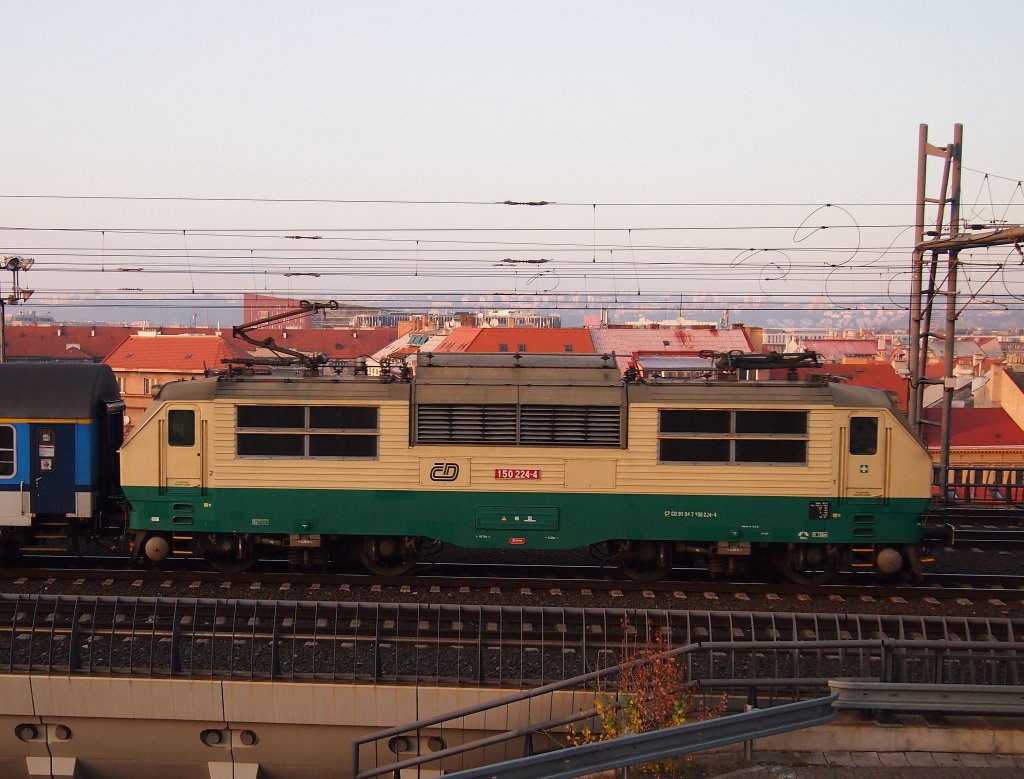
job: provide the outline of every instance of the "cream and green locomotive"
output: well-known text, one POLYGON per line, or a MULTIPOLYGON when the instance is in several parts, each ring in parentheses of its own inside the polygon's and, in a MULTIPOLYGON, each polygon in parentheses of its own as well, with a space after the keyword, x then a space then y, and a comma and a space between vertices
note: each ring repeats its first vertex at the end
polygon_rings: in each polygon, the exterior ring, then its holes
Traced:
POLYGON ((166 385, 121 450, 122 482, 138 555, 153 563, 172 556, 202 555, 221 570, 238 570, 274 550, 300 566, 355 553, 372 572, 395 574, 411 570, 424 550, 440 542, 466 548, 549 551, 591 546, 633 578, 657 578, 688 559, 700 559, 714 574, 741 575, 753 566, 771 566, 798 583, 827 580, 849 565, 893 575, 919 574, 931 486, 932 460, 886 392, 826 382, 771 382, 624 378, 609 355, 421 354, 414 377, 232 375, 166 385))

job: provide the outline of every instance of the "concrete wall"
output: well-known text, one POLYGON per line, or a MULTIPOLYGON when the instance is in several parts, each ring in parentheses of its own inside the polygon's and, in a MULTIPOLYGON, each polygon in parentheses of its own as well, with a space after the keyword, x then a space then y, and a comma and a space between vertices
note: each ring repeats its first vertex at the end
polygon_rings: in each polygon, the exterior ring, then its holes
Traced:
MULTIPOLYGON (((351 776, 353 740, 368 733, 504 697, 515 691, 468 688, 425 688, 320 683, 0 676, 0 778, 75 777, 82 779, 336 779, 351 776)), ((955 716, 937 728, 912 715, 885 726, 861 720, 856 712, 843 712, 835 723, 759 741, 754 749, 805 752, 944 752, 1024 754, 1024 732, 1018 721, 955 716)), ((543 698, 448 722, 445 730, 424 731, 423 738, 441 737, 447 747, 562 715, 593 703, 592 693, 575 698, 560 692, 556 698, 543 698)), ((494 748, 482 758, 489 764, 523 756, 521 741, 506 748, 494 748)), ((379 743, 380 763, 374 762, 370 748, 363 748, 363 769, 392 763, 395 756, 379 743)), ((449 768, 471 767, 482 759, 476 755, 449 768)), ((555 745, 537 744, 541 750, 555 745)))
MULTIPOLYGON (((310 683, 58 677, 0 676, 0 778, 9 779, 37 776, 103 777, 107 779, 182 779, 257 776, 296 779, 348 776, 352 762, 352 740, 371 732, 507 696, 514 691, 461 688, 427 688, 310 683)), ((459 721, 458 730, 427 732, 424 736, 441 735, 448 745, 526 723, 530 714, 524 706, 459 721)), ((554 716, 546 705, 543 718, 554 716)))

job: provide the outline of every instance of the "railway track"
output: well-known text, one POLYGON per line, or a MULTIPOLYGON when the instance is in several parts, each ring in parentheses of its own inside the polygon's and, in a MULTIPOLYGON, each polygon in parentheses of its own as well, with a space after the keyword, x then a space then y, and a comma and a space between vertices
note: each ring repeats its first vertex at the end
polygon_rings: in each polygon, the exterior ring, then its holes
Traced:
POLYGON ((1024 607, 1024 575, 933 573, 922 585, 888 584, 867 574, 850 574, 844 581, 827 585, 800 586, 783 582, 724 582, 708 580, 706 571, 678 571, 683 578, 643 583, 606 576, 597 567, 579 566, 567 576, 552 576, 550 567, 456 563, 436 564, 407 577, 260 570, 226 576, 218 572, 186 569, 154 570, 71 568, 0 569, 0 588, 12 594, 117 594, 133 597, 143 594, 164 598, 207 596, 219 598, 300 598, 314 600, 401 602, 410 600, 467 604, 603 606, 642 605, 681 609, 696 608, 742 609, 756 607, 769 611, 818 609, 837 612, 912 611, 924 608, 930 613, 985 613, 995 616, 1017 613, 1024 607))

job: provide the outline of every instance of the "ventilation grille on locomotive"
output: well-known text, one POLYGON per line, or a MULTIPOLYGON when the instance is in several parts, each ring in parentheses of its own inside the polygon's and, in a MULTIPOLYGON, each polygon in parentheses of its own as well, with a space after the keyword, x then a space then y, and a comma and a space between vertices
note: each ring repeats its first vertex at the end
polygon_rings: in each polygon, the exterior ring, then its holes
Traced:
POLYGON ((416 443, 421 444, 444 444, 448 443, 541 446, 545 445, 618 447, 621 439, 621 417, 619 406, 588 406, 584 407, 540 405, 519 407, 512 405, 425 404, 418 407, 416 443))

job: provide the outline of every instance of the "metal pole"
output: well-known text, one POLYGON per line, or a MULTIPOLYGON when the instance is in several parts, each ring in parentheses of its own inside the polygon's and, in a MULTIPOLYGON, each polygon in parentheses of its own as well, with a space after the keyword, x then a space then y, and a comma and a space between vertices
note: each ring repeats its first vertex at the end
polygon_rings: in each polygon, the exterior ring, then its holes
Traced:
MULTIPOLYGON (((957 304, 958 250, 950 250, 948 267, 946 332, 945 343, 946 350, 940 457, 940 483, 942 496, 946 497, 948 486, 948 472, 950 461, 951 417, 953 396, 955 389, 954 367, 955 363, 955 330, 957 315, 957 304)), ((951 158, 952 166, 952 177, 950 193, 950 209, 949 222, 951 239, 960 233, 960 200, 962 141, 963 124, 955 124, 953 145, 951 158)))
POLYGON ((919 152, 916 201, 915 208, 915 248, 912 259, 912 267, 909 314, 909 344, 908 367, 910 378, 908 404, 909 420, 912 425, 917 425, 921 404, 920 399, 923 388, 919 381, 924 375, 920 365, 922 306, 923 249, 926 187, 928 126, 922 123, 919 127, 919 152))
POLYGON ((955 327, 957 318, 956 303, 956 293, 958 258, 957 252, 950 252, 948 270, 946 300, 946 334, 944 369, 944 388, 941 421, 940 476, 941 494, 943 498, 947 497, 948 481, 948 471, 950 463, 950 446, 952 401, 956 386, 956 380, 954 375, 955 361, 955 327))
POLYGON ((6 362, 6 348, 5 315, 5 304, 1 293, 0 296, 0 363, 6 362))

